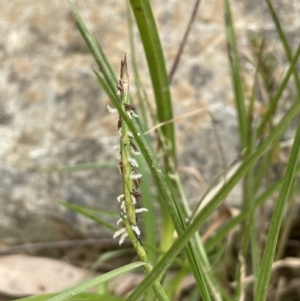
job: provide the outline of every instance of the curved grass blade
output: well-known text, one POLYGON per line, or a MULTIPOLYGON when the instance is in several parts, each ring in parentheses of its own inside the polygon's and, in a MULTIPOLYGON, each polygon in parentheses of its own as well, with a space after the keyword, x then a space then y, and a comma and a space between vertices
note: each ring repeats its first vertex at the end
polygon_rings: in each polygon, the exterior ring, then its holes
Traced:
POLYGON ((240 66, 237 46, 233 23, 229 1, 230 0, 224 0, 225 16, 226 29, 227 41, 228 54, 230 65, 231 74, 233 89, 234 91, 236 108, 237 108, 240 138, 242 149, 246 146, 247 142, 248 128, 247 117, 244 92, 240 66))
MULTIPOLYGON (((88 293, 79 293, 67 299, 70 301, 84 301, 93 300, 97 301, 101 300, 110 301, 120 301, 124 300, 122 298, 106 294, 88 293)), ((23 298, 17 300, 19 301, 44 301, 52 297, 56 296, 56 294, 45 294, 43 295, 39 295, 23 298)))
POLYGON ((131 63, 133 71, 135 85, 136 87, 136 93, 141 114, 141 117, 145 128, 148 128, 148 122, 147 118, 145 102, 142 95, 142 90, 144 90, 143 86, 138 69, 138 68, 135 44, 133 26, 133 18, 129 3, 128 1, 126 2, 127 6, 127 19, 128 25, 129 39, 131 58, 131 63))
MULTIPOLYGON (((284 176, 284 181, 279 194, 278 199, 276 203, 270 225, 263 257, 259 275, 257 282, 257 287, 254 300, 257 301, 262 301, 266 300, 268 286, 271 274, 272 263, 273 263, 276 247, 285 207, 293 182, 295 176, 296 168, 299 156, 300 150, 300 125, 299 123, 295 137, 290 156, 284 176)), ((300 101, 298 98, 297 102, 300 101)))
POLYGON ((125 249, 110 251, 103 253, 93 264, 89 269, 91 271, 95 271, 101 267, 104 263, 110 261, 117 260, 123 256, 126 255, 134 255, 134 250, 131 248, 127 249, 125 249))
POLYGON ((137 262, 126 265, 102 275, 90 280, 88 280, 77 286, 73 288, 66 290, 66 291, 51 298, 47 299, 47 301, 60 301, 68 299, 73 296, 84 291, 89 288, 99 284, 107 281, 115 277, 133 270, 144 265, 142 262, 137 262))
MULTIPOLYGON (((157 111, 157 115, 160 122, 171 120, 173 116, 171 100, 168 77, 166 69, 165 62, 161 45, 156 25, 149 0, 130 0, 130 4, 139 30, 147 60, 156 101, 157 111)), ((171 144, 171 154, 174 160, 176 154, 175 147, 174 128, 173 123, 169 123, 162 128, 164 134, 171 144)))
MULTIPOLYGON (((272 3, 270 0, 266 0, 267 5, 271 16, 275 25, 279 36, 286 53, 286 55, 290 63, 292 62, 293 57, 291 49, 288 42, 285 34, 283 30, 282 29, 279 19, 275 11, 272 3)), ((293 71, 296 85, 296 86, 298 90, 298 93, 300 93, 300 81, 298 72, 296 68, 295 67, 293 71)))
MULTIPOLYGON (((218 242, 220 242, 228 233, 228 232, 246 218, 247 218, 250 212, 250 208, 247 208, 231 219, 230 221, 220 228, 212 238, 208 239, 206 243, 205 242, 205 247, 208 253, 218 242)), ((259 206, 265 202, 271 195, 275 193, 282 184, 283 182, 283 178, 274 183, 259 196, 256 199, 253 206, 253 210, 259 206)), ((297 175, 300 171, 300 167, 298 166, 297 165, 296 173, 297 175)))
POLYGON ((258 127, 257 132, 257 136, 260 137, 264 130, 267 123, 272 115, 275 111, 277 107, 278 102, 284 90, 295 67, 299 57, 300 53, 300 45, 299 45, 297 50, 286 73, 275 95, 272 99, 270 104, 267 109, 266 113, 265 113, 261 122, 258 127))
POLYGON ((80 15, 73 4, 72 4, 70 0, 67 0, 75 16, 76 20, 76 24, 81 34, 93 56, 103 75, 108 86, 111 91, 114 91, 115 97, 117 92, 116 86, 117 88, 117 79, 101 48, 99 44, 93 35, 89 31, 85 25, 80 15))
POLYGON ((76 164, 76 165, 60 167, 56 168, 47 169, 44 171, 51 173, 57 172, 58 173, 68 173, 81 171, 92 170, 104 168, 112 168, 116 169, 116 167, 114 163, 104 162, 90 162, 88 163, 76 164))
POLYGON ((190 32, 193 24, 196 18, 200 3, 201 0, 196 0, 186 29, 183 37, 180 43, 180 45, 173 63, 169 73, 169 83, 171 84, 172 81, 174 77, 174 75, 178 66, 185 46, 190 32))
POLYGON ((98 224, 104 226, 110 230, 112 230, 114 233, 117 229, 117 228, 97 217, 93 214, 89 213, 87 209, 81 206, 68 203, 60 201, 59 203, 64 206, 86 217, 94 221, 98 224))

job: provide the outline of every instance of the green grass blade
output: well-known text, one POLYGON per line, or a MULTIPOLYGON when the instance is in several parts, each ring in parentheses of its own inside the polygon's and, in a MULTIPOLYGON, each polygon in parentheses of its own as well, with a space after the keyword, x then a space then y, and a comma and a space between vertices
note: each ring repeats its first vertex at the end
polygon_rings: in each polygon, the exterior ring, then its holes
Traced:
POLYGON ((60 167, 56 168, 47 169, 44 171, 51 173, 57 172, 58 173, 70 173, 74 172, 99 169, 106 168, 112 168, 116 169, 116 165, 115 163, 103 162, 87 162, 89 163, 76 164, 76 165, 60 167))
MULTIPOLYGON (((156 101, 157 111, 157 115, 160 122, 171 120, 173 116, 169 85, 165 62, 161 45, 156 25, 149 0, 130 0, 130 4, 139 30, 147 60, 156 101)), ((175 147, 174 128, 173 123, 169 123, 162 128, 162 131, 171 144, 171 151, 174 160, 176 154, 175 147)))
POLYGON ((227 43, 230 66, 232 82, 238 116, 238 122, 239 126, 240 138, 242 149, 246 146, 248 133, 248 125, 247 121, 248 119, 246 111, 245 100, 243 85, 239 60, 237 46, 232 17, 229 0, 224 0, 225 16, 226 27, 227 43))
POLYGON ((115 277, 133 270, 144 265, 142 262, 136 262, 124 266, 114 270, 90 280, 88 280, 77 286, 73 288, 66 290, 66 291, 51 298, 47 299, 47 301, 60 301, 68 299, 73 296, 86 290, 89 288, 99 284, 107 281, 115 277))
MULTIPOLYGON (((259 277, 257 283, 257 287, 254 300, 257 301, 262 301, 266 300, 267 291, 270 278, 272 265, 274 258, 278 237, 281 225, 284 212, 285 205, 287 201, 291 188, 294 178, 300 150, 300 125, 299 123, 295 137, 290 156, 284 176, 284 181, 279 194, 278 199, 275 206, 273 215, 271 221, 268 234, 264 253, 262 263, 260 270, 259 277)), ((299 102, 300 98, 296 101, 299 102)))
MULTIPOLYGON (((222 226, 215 234, 212 238, 208 239, 206 243, 205 242, 205 247, 208 253, 218 242, 219 242, 228 234, 230 230, 234 228, 237 225, 244 220, 249 216, 250 210, 248 207, 247 209, 245 209, 236 216, 232 218, 229 222, 222 226)), ((254 208, 257 208, 259 206, 278 189, 282 183, 282 180, 278 181, 272 185, 255 200, 254 204, 254 208)))
POLYGON ((93 264, 89 269, 91 271, 95 271, 98 269, 106 262, 120 259, 122 256, 127 255, 134 255, 134 251, 133 248, 129 248, 131 249, 125 249, 110 251, 103 253, 93 264))
POLYGON ((140 110, 143 123, 146 129, 148 127, 147 113, 145 101, 142 92, 144 88, 143 87, 141 78, 138 70, 138 66, 136 58, 136 52, 134 36, 133 25, 133 18, 129 3, 129 1, 127 1, 127 15, 129 34, 129 40, 131 57, 132 67, 136 89, 136 93, 140 110))
POLYGON ((153 269, 151 273, 145 277, 145 278, 141 283, 126 300, 131 301, 137 300, 142 295, 145 288, 152 284, 154 280, 158 278, 163 272, 173 261, 176 256, 186 245, 190 239, 198 230, 217 207, 228 194, 231 190, 252 166, 256 163, 258 159, 278 136, 280 136, 300 110, 300 102, 297 100, 291 108, 266 139, 258 148, 254 153, 249 156, 228 181, 220 190, 211 201, 195 218, 193 222, 186 228, 184 234, 180 235, 173 245, 153 269))
MULTIPOLYGON (((236 216, 232 218, 229 222, 224 225, 218 230, 216 232, 214 236, 208 239, 206 243, 205 242, 205 247, 208 253, 218 242, 219 242, 228 234, 231 229, 232 229, 241 222, 248 217, 250 212, 250 208, 246 208, 236 216)), ((282 184, 283 182, 283 178, 281 178, 281 179, 274 183, 259 196, 255 199, 254 205, 254 209, 263 204, 269 197, 275 193, 282 184)), ((300 167, 298 166, 297 165, 296 173, 297 175, 300 171, 300 167)))
POLYGON ((89 31, 85 25, 80 15, 73 4, 72 4, 70 0, 67 1, 70 5, 72 9, 76 19, 76 24, 81 34, 93 56, 96 62, 104 76, 106 82, 108 86, 111 91, 115 91, 114 95, 115 94, 117 93, 117 79, 102 50, 102 49, 98 43, 95 38, 89 31))
POLYGON ((200 4, 200 0, 196 0, 193 8, 192 13, 190 18, 186 29, 183 37, 180 43, 180 45, 173 63, 169 73, 169 83, 171 84, 180 61, 181 55, 182 57, 183 51, 185 46, 190 32, 193 24, 196 18, 197 14, 200 4))
MULTIPOLYGON (((279 19, 275 11, 272 3, 270 0, 266 0, 267 5, 271 16, 276 27, 278 34, 286 53, 286 55, 290 63, 292 62, 292 58, 293 58, 291 49, 288 42, 285 34, 283 30, 282 29, 279 19)), ((300 93, 300 81, 298 72, 296 68, 294 68, 293 72, 295 80, 295 83, 298 90, 298 93, 300 93)))
POLYGON ((117 97, 116 96, 116 88, 115 90, 112 91, 109 86, 106 82, 102 75, 96 70, 93 70, 100 84, 106 93, 110 100, 115 99, 113 100, 118 101, 117 97), (113 92, 114 91, 115 91, 115 93, 113 92))
POLYGON ((81 206, 68 203, 60 201, 59 203, 64 206, 86 217, 94 221, 98 224, 107 228, 113 231, 113 232, 117 230, 117 228, 97 217, 93 214, 89 213, 87 209, 81 206))
MULTIPOLYGON (((256 280, 257 279, 259 270, 259 264, 260 260, 259 251, 258 241, 257 224, 257 220, 255 217, 256 210, 254 198, 255 197, 254 184, 255 175, 254 171, 254 167, 252 167, 245 176, 243 180, 243 199, 242 208, 245 209, 249 207, 250 211, 248 219, 248 224, 245 222, 241 225, 244 231, 241 255, 244 261, 246 260, 248 251, 249 239, 250 238, 251 253, 252 273, 256 280)), ((248 133, 246 141, 246 145, 245 158, 255 151, 256 140, 253 119, 254 121, 254 108, 258 85, 258 77, 263 48, 264 43, 264 39, 262 39, 261 44, 259 48, 257 59, 257 66, 255 71, 253 84, 248 111, 248 133)), ((239 277, 239 281, 238 286, 241 287, 241 277, 239 277)))
POLYGON ((156 264, 158 255, 155 250, 157 246, 156 233, 155 229, 157 229, 158 223, 154 206, 153 197, 151 190, 151 185, 152 179, 151 174, 148 168, 147 164, 144 159, 140 157, 141 158, 137 158, 141 172, 143 175, 143 180, 140 185, 141 190, 143 195, 142 200, 143 207, 147 208, 148 212, 143 217, 143 222, 146 242, 154 248, 147 249, 147 253, 152 264, 156 264))
POLYGON ((300 45, 299 45, 297 50, 288 69, 276 93, 267 109, 266 113, 265 113, 261 122, 257 130, 257 136, 260 137, 264 130, 267 123, 272 115, 275 111, 277 107, 278 102, 282 94, 285 89, 291 75, 295 67, 299 57, 300 53, 300 45))
MULTIPOLYGON (((146 250, 150 261, 154 265, 157 261, 158 254, 154 251, 157 247, 156 236, 154 229, 157 229, 157 223, 158 221, 155 217, 154 204, 153 199, 153 195, 150 184, 152 180, 150 172, 146 162, 143 157, 138 157, 137 160, 139 164, 140 171, 143 176, 143 180, 140 185, 140 189, 143 195, 142 200, 143 207, 147 208, 148 210, 147 214, 143 216, 143 221, 145 237, 145 243, 153 247, 146 250)), ((131 55, 132 67, 136 89, 136 95, 137 95, 139 111, 141 119, 145 128, 147 128, 148 121, 147 118, 147 111, 144 97, 142 92, 144 89, 140 75, 138 69, 134 37, 133 24, 133 17, 130 6, 129 1, 127 1, 127 15, 129 34, 129 39, 130 49, 131 55)), ((152 290, 149 290, 149 295, 151 296, 153 292, 152 290)))
MULTIPOLYGON (((121 301, 125 299, 118 297, 106 294, 88 293, 79 293, 67 299, 70 301, 84 301, 93 300, 97 301, 101 300, 110 301, 121 301)), ((20 301, 43 301, 47 300, 52 297, 56 296, 56 294, 46 294, 42 295, 38 295, 19 299, 16 300, 20 301)))
MULTIPOLYGON (((219 286, 212 271, 213 271, 206 253, 206 251, 198 233, 197 232, 192 242, 196 250, 195 255, 198 255, 198 259, 196 259, 196 262, 199 262, 201 267, 202 271, 207 271, 203 275, 205 276, 206 282, 209 286, 209 290, 214 300, 222 300, 221 298, 219 286)), ((186 194, 185 194, 183 186, 179 174, 175 173, 171 178, 176 182, 181 198, 182 205, 185 211, 185 216, 191 216, 191 211, 186 194)))

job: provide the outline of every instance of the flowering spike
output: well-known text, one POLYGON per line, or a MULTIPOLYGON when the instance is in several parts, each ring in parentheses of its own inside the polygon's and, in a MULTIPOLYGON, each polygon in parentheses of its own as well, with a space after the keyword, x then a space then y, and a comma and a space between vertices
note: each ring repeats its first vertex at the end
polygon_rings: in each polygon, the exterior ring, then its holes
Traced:
MULTIPOLYGON (((118 84, 119 106, 118 105, 119 117, 117 126, 120 137, 120 147, 114 147, 114 149, 118 149, 118 160, 120 153, 120 158, 118 166, 122 178, 123 186, 123 193, 116 198, 120 206, 121 212, 121 218, 117 221, 117 225, 120 225, 120 229, 114 233, 113 238, 119 238, 119 246, 125 241, 126 237, 129 237, 140 259, 140 261, 144 263, 144 269, 148 275, 152 269, 152 265, 142 244, 140 239, 141 233, 139 226, 137 224, 137 214, 142 212, 149 211, 145 208, 136 208, 137 203, 141 197, 139 190, 142 175, 137 172, 139 166, 137 161, 130 156, 140 154, 137 148, 133 142, 135 136, 129 131, 131 121, 130 119, 138 117, 135 111, 135 107, 129 103, 129 78, 127 68, 126 54, 122 52, 121 63, 121 70, 118 84), (124 115, 124 119, 120 117, 124 115)), ((160 300, 168 300, 167 296, 158 280, 153 283, 154 289, 160 300)), ((109 111, 114 111, 113 109, 109 109, 109 111)))
MULTIPOLYGON (((121 217, 117 222, 118 225, 122 223, 123 227, 114 234, 114 238, 120 237, 119 244, 123 243, 128 234, 132 236, 132 232, 134 232, 136 237, 139 239, 141 232, 137 224, 137 214, 148 210, 145 208, 136 209, 135 207, 141 196, 138 190, 141 180, 142 175, 137 172, 139 165, 136 159, 132 158, 130 154, 139 155, 140 153, 133 141, 134 140, 134 136, 125 120, 119 115, 118 123, 117 125, 120 136, 120 146, 114 147, 117 151, 116 157, 120 161, 118 166, 123 182, 123 194, 117 197, 117 200, 120 205, 121 217)), ((123 112, 124 112, 129 116, 126 120, 139 117, 135 110, 135 107, 129 103, 129 78, 127 70, 126 54, 123 52, 121 60, 121 70, 118 85, 118 94, 120 97, 120 104, 123 112)), ((115 112, 115 109, 108 107, 109 112, 115 112)))

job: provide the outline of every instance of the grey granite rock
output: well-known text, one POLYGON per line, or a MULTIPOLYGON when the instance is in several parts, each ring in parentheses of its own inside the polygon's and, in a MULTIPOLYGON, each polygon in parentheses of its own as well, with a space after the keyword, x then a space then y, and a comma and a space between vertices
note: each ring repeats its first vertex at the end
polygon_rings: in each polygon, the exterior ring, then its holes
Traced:
MULTIPOLYGON (((1 64, 0 93, 0 241, 13 244, 30 241, 41 241, 89 236, 100 237, 112 234, 58 204, 60 200, 75 204, 113 211, 117 210, 116 196, 120 193, 120 179, 117 169, 108 167, 71 173, 50 172, 48 170, 87 162, 115 162, 112 146, 118 143, 115 116, 107 115, 106 108, 109 100, 98 84, 91 69, 94 63, 74 24, 71 13, 66 1, 0 0, 0 60, 1 64)), ((202 1, 199 12, 171 87, 175 116, 201 108, 209 110, 215 118, 215 123, 228 165, 238 156, 240 149, 227 59, 222 5, 216 1, 202 1)), ((190 199, 196 201, 212 179, 224 169, 210 118, 205 114, 199 114, 176 124, 179 167, 191 167, 202 175, 203 185, 195 185, 189 174, 183 174, 190 199)), ((121 50, 128 51, 128 35, 125 2, 107 0, 101 1, 75 1, 88 26, 96 35, 114 69, 118 73, 121 50)), ((242 60, 252 56, 249 34, 258 34, 263 30, 268 32, 269 51, 273 51, 279 63, 276 71, 279 79, 286 65, 286 60, 264 3, 260 1, 233 1, 233 8, 242 60)), ((172 63, 192 9, 193 1, 156 1, 151 1, 157 20, 168 68, 172 63)), ((279 11, 294 49, 298 42, 300 5, 296 2, 276 1, 275 5, 279 11)), ((246 91, 250 91, 255 68, 245 59, 243 63, 246 91)), ((138 61, 143 80, 151 98, 151 87, 144 57, 139 54, 138 61)), ((142 53, 141 44, 137 43, 138 53, 142 53)), ((132 82, 131 91, 135 90, 132 82)))

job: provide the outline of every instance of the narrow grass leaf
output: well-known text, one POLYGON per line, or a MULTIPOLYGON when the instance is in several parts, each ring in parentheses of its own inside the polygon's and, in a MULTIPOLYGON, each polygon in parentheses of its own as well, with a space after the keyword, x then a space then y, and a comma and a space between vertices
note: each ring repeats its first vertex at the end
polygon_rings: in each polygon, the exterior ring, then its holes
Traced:
POLYGON ((59 301, 66 300, 75 295, 84 291, 89 288, 99 284, 107 281, 115 277, 133 270, 144 265, 142 262, 135 262, 114 270, 90 280, 88 280, 77 286, 66 291, 51 298, 47 299, 47 301, 59 301))
POLYGON ((93 263, 93 265, 88 269, 91 271, 95 271, 100 268, 103 264, 109 261, 117 260, 121 258, 122 256, 127 255, 134 255, 134 250, 133 248, 129 248, 127 249, 115 250, 106 252, 101 255, 100 256, 97 260, 97 261, 93 263))
POLYGON ((75 16, 76 20, 76 24, 81 34, 93 56, 103 75, 108 86, 111 91, 115 91, 115 95, 117 92, 117 79, 109 63, 108 62, 106 57, 103 52, 101 47, 93 35, 89 31, 85 25, 80 15, 73 4, 68 0, 68 2, 75 16))
MULTIPOLYGON (((289 45, 288 41, 284 32, 282 28, 281 24, 271 1, 270 0, 266 0, 267 5, 271 16, 276 27, 278 34, 283 46, 286 53, 286 55, 290 63, 292 62, 292 58, 293 58, 291 49, 289 45)), ((298 72, 296 68, 294 68, 293 72, 296 86, 298 90, 298 93, 300 93, 300 81, 298 72)))
MULTIPOLYGON (((130 0, 130 3, 140 34, 147 60, 149 69, 157 107, 157 115, 160 122, 171 120, 173 116, 171 100, 168 77, 165 62, 157 28, 149 0, 130 0)), ((174 160, 176 152, 175 148, 174 127, 173 123, 169 123, 162 128, 164 134, 171 144, 171 151, 174 160)))
POLYGON ((240 138, 242 149, 246 146, 248 133, 247 117, 244 92, 240 66, 237 46, 235 33, 233 23, 229 0, 224 0, 226 30, 228 54, 229 58, 231 74, 233 88, 238 116, 238 125, 240 134, 240 138))
POLYGON ((257 132, 257 136, 260 137, 264 130, 267 123, 270 119, 270 118, 275 111, 278 103, 282 94, 286 87, 290 77, 295 67, 299 57, 300 53, 300 45, 299 45, 297 50, 286 73, 275 95, 272 99, 270 104, 267 109, 266 113, 265 113, 261 122, 258 127, 257 132))
MULTIPOLYGON (((218 230, 216 232, 214 236, 207 240, 206 244, 205 242, 205 247, 207 251, 208 252, 227 235, 229 232, 231 230, 242 221, 249 216, 250 210, 250 208, 247 208, 234 217, 228 222, 224 225, 218 230)), ((283 178, 281 178, 281 179, 274 183, 259 196, 255 199, 254 205, 254 209, 261 205, 271 196, 277 191, 282 184, 283 182, 283 178)), ((296 174, 300 173, 300 169, 299 164, 296 169, 296 174)))
POLYGON ((139 106, 139 110, 141 113, 141 117, 145 128, 148 128, 148 125, 145 102, 142 91, 144 90, 138 69, 137 59, 136 52, 134 36, 133 23, 133 18, 129 3, 129 1, 127 1, 127 18, 129 33, 129 40, 131 57, 131 61, 136 89, 136 93, 138 101, 139 106))
MULTIPOLYGON (((115 296, 106 294, 88 293, 79 293, 67 299, 70 301, 74 301, 95 300, 100 301, 98 300, 113 301, 121 301, 125 299, 115 296)), ((24 298, 18 299, 18 301, 43 301, 47 300, 52 297, 56 296, 56 294, 46 294, 42 295, 38 295, 24 298)))
MULTIPOLYGON (((271 274, 271 270, 277 244, 278 237, 281 225, 285 207, 291 188, 294 178, 300 150, 300 125, 299 123, 295 137, 291 152, 287 166, 284 176, 284 181, 280 191, 278 199, 275 205, 274 212, 271 221, 265 247, 262 263, 260 270, 259 277, 257 283, 257 287, 254 300, 257 301, 262 301, 266 300, 267 291, 270 278, 271 274)), ((300 98, 296 101, 299 102, 300 98)))
POLYGON ((94 221, 98 224, 105 227, 114 232, 117 230, 117 227, 113 226, 110 224, 97 217, 93 214, 92 214, 85 208, 81 206, 68 203, 60 201, 59 203, 65 207, 70 209, 90 219, 94 221))
POLYGON ((81 171, 92 170, 96 170, 104 168, 115 168, 116 170, 116 165, 115 163, 103 162, 91 162, 87 163, 77 164, 76 165, 60 167, 56 168, 47 169, 46 172, 53 173, 55 172, 60 173, 69 173, 81 171))

